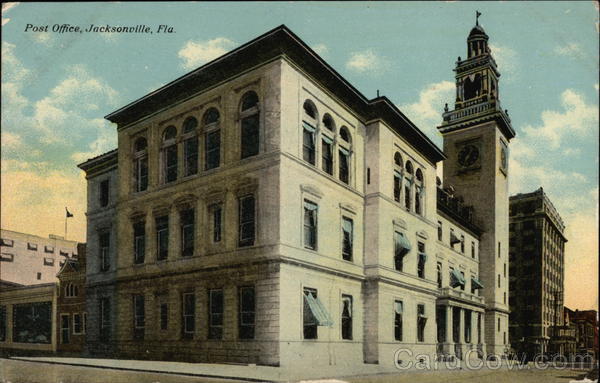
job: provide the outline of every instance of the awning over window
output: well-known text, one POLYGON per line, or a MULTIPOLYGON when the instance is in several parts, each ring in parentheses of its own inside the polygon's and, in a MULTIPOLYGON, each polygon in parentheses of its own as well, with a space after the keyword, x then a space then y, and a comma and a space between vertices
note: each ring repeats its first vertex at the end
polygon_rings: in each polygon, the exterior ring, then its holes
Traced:
POLYGON ((396 255, 398 256, 402 256, 409 252, 412 249, 411 244, 407 237, 402 233, 400 232, 395 232, 394 236, 395 244, 396 255))
POLYGON ((474 277, 471 278, 471 284, 472 282, 473 289, 482 289, 484 287, 480 280, 478 278, 474 277))
POLYGON ((396 303, 395 301, 395 313, 400 314, 404 313, 403 312, 403 306, 402 302, 397 301, 396 303))
POLYGON ((322 137, 321 135, 323 141, 328 144, 333 144, 333 139, 323 134, 322 137))
POLYGON ((305 121, 303 121, 303 128, 312 133, 314 133, 316 130, 316 128, 307 122, 305 121))
POLYGON ((318 209, 318 205, 315 204, 309 201, 305 200, 304 203, 304 208, 307 210, 311 211, 316 210, 318 209))
POLYGON ((316 298, 311 294, 305 294, 304 298, 308 305, 312 314, 316 320, 318 326, 326 326, 330 327, 334 325, 328 312, 320 300, 316 298))
POLYGON ((402 179, 403 175, 401 171, 395 170, 394 171, 394 175, 399 178, 402 179))
POLYGON ((427 261, 427 254, 425 253, 419 253, 419 256, 422 261, 425 262, 427 261))
POLYGON ((350 154, 350 151, 347 149, 341 146, 339 146, 339 151, 343 154, 347 156, 351 155, 350 154))
POLYGON ((460 243, 461 241, 452 231, 450 234, 450 244, 453 245, 457 243, 460 243))
POLYGON ((459 271, 454 269, 451 273, 451 287, 464 286, 465 284, 465 280, 463 276, 459 271))

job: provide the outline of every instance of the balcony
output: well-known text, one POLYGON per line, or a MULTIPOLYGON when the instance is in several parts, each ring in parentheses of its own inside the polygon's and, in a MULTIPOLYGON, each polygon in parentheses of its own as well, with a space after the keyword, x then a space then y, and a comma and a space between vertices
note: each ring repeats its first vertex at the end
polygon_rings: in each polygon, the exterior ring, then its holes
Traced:
POLYGON ((470 118, 479 114, 487 114, 490 112, 499 112, 503 114, 509 122, 510 120, 509 116, 502 109, 500 101, 497 99, 488 101, 486 96, 474 100, 462 102, 462 107, 446 112, 443 115, 444 124, 450 124, 462 119, 470 118))
POLYGON ((438 210, 440 210, 447 214, 461 223, 466 227, 475 233, 480 234, 482 231, 479 224, 476 221, 474 215, 474 210, 472 206, 467 206, 463 205, 462 198, 455 196, 450 192, 449 192, 439 187, 437 189, 437 204, 438 210))
POLYGON ((450 287, 447 287, 439 289, 440 293, 439 298, 447 298, 460 300, 480 305, 484 305, 485 301, 484 297, 480 296, 473 295, 465 291, 459 289, 455 289, 450 287))

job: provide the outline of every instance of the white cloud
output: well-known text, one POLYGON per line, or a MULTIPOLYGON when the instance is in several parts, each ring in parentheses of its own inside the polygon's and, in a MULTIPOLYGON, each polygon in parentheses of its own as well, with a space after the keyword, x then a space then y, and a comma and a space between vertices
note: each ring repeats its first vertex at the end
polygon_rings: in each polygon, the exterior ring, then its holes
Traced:
POLYGON ((451 103, 454 97, 455 85, 452 81, 443 81, 441 82, 428 84, 425 88, 420 91, 418 102, 400 105, 399 109, 409 117, 411 121, 415 124, 431 138, 440 136, 435 128, 442 122, 442 115, 445 103, 451 103))
POLYGON ((575 148, 567 147, 563 152, 563 153, 565 156, 574 157, 578 157, 581 153, 581 149, 579 148, 575 148))
POLYGON ((379 71, 385 68, 386 64, 386 60, 375 53, 371 49, 360 52, 353 52, 350 57, 345 66, 350 70, 357 72, 375 71, 379 71))
POLYGON ((31 74, 29 70, 24 67, 20 60, 16 57, 15 53, 16 45, 6 42, 2 42, 2 47, 1 51, 2 55, 2 82, 14 82, 16 83, 28 80, 31 74))
POLYGON ((597 84, 594 84, 594 89, 595 87, 596 91, 599 91, 599 83, 595 83, 597 84))
POLYGON ((22 142, 21 137, 17 134, 5 131, 1 132, 1 139, 0 139, 2 146, 3 149, 17 149, 22 146, 22 142))
POLYGON ((541 113, 542 124, 538 126, 526 125, 523 130, 527 136, 538 140, 538 142, 547 143, 553 149, 560 147, 562 139, 566 136, 570 137, 577 136, 581 137, 586 136, 595 131, 598 125, 598 105, 587 104, 583 96, 572 89, 566 89, 561 96, 561 103, 564 111, 545 110, 541 113))
POLYGON ((200 65, 210 61, 228 52, 237 45, 234 41, 224 37, 219 37, 214 39, 206 41, 190 41, 186 42, 182 49, 179 50, 178 55, 183 61, 182 66, 186 69, 192 69, 200 65))
POLYGON ((2 27, 10 21, 10 18, 5 18, 4 16, 9 10, 13 8, 19 4, 19 2, 7 2, 2 4, 2 27))
POLYGON ((565 45, 555 47, 554 52, 555 54, 563 56, 577 56, 583 54, 583 50, 579 43, 571 42, 565 45))
POLYGON ((318 55, 322 56, 328 53, 328 48, 325 44, 321 43, 319 44, 317 44, 311 47, 318 55))
POLYGON ((54 39, 52 38, 50 33, 35 33, 31 35, 31 36, 34 42, 48 46, 52 46, 54 42, 54 39))
POLYGON ((492 55, 497 63, 499 71, 505 75, 505 81, 508 82, 512 81, 517 75, 517 70, 519 62, 519 58, 517 52, 513 49, 507 46, 496 44, 490 44, 489 46, 491 50, 492 55))
POLYGON ((51 233, 58 234, 64 232, 64 207, 68 206, 75 215, 69 223, 69 238, 85 242, 86 222, 85 213, 86 209, 85 178, 83 172, 74 173, 62 171, 51 170, 46 163, 35 163, 12 160, 2 160, 0 203, 2 207, 1 224, 3 228, 45 236, 51 233))

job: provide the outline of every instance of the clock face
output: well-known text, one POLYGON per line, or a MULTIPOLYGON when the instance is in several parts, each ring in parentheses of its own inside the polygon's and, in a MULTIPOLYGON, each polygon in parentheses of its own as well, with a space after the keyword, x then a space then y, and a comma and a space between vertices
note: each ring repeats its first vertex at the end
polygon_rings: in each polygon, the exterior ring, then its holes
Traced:
POLYGON ((479 149, 474 145, 469 144, 463 147, 458 154, 458 162, 461 166, 466 167, 471 166, 476 163, 479 158, 479 149))

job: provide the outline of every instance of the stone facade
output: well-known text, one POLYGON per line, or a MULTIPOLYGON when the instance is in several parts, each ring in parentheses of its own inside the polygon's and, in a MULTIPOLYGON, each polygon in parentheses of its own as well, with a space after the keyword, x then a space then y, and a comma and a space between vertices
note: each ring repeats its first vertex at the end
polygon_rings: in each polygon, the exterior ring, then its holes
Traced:
MULTIPOLYGON (((107 116, 118 128, 118 149, 80 165, 88 178, 88 250, 87 275, 88 351, 132 358, 171 359, 205 362, 232 362, 287 366, 349 365, 366 362, 394 366, 400 348, 418 354, 463 357, 469 349, 479 350, 475 357, 485 356, 487 305, 479 290, 495 291, 493 282, 482 281, 484 260, 497 263, 481 246, 482 230, 473 218, 456 209, 457 197, 442 190, 436 179, 436 165, 445 155, 384 96, 368 101, 283 25, 163 88, 107 116), (99 207, 95 191, 104 179, 110 179, 110 199, 99 207), (450 307, 442 333, 449 334, 445 340, 440 339, 439 307, 450 307), (462 284, 451 280, 451 268, 461 275, 462 284), (102 270, 100 258, 108 259, 111 266, 102 270), (110 245, 100 237, 109 231, 110 245), (440 208, 440 197, 450 205, 440 208)), ((477 207, 493 219, 502 219, 489 203, 477 207)))

